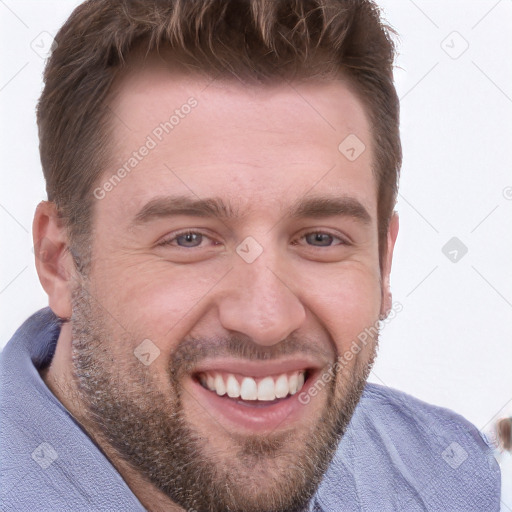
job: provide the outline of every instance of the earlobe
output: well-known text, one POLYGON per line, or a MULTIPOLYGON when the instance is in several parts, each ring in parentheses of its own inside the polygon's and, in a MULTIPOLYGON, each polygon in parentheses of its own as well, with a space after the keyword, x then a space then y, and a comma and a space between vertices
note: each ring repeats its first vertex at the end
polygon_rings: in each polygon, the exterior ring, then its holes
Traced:
POLYGON ((63 220, 59 215, 55 204, 48 201, 42 201, 36 208, 33 224, 33 238, 36 269, 41 283, 49 298, 49 306, 59 318, 71 318, 71 299, 72 281, 74 274, 73 262, 68 249, 69 243, 65 226, 63 220))
POLYGON ((392 307, 392 295, 390 287, 390 277, 394 248, 399 229, 399 220, 398 213, 394 212, 389 224, 387 236, 387 247, 385 260, 382 272, 382 282, 381 287, 382 295, 380 317, 381 320, 385 319, 389 314, 392 307))

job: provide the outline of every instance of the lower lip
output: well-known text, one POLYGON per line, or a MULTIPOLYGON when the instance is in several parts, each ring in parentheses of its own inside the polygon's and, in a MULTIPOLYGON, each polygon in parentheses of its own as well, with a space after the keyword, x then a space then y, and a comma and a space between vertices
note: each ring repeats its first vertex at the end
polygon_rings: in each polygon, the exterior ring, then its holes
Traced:
POLYGON ((253 404, 224 396, 218 396, 216 392, 205 389, 196 379, 192 377, 192 391, 198 402, 210 415, 222 425, 230 429, 234 427, 238 429, 242 428, 251 432, 268 432, 285 428, 299 421, 305 414, 309 404, 304 404, 299 401, 299 394, 307 392, 315 379, 315 373, 309 376, 301 389, 293 395, 275 402, 258 401, 253 404))

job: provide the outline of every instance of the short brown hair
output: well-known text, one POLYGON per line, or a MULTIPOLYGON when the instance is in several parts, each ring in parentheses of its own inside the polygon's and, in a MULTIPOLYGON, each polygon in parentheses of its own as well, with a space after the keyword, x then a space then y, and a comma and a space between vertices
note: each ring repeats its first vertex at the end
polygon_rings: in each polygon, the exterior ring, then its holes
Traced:
POLYGON ((348 79, 353 89, 365 106, 372 127, 374 156, 373 169, 378 185, 379 250, 382 264, 386 248, 386 234, 396 201, 401 160, 401 147, 399 133, 399 102, 394 88, 392 70, 395 53, 389 27, 383 24, 377 6, 370 0, 88 0, 75 9, 56 37, 56 44, 45 70, 44 78, 45 86, 37 107, 41 158, 49 200, 54 202, 66 223, 71 244, 80 254, 83 268, 88 266, 90 235, 94 200, 92 190, 109 165, 108 141, 110 112, 107 103, 115 80, 126 65, 127 56, 137 47, 149 52, 165 47, 170 49, 187 68, 201 70, 212 75, 260 81, 343 76, 348 79))

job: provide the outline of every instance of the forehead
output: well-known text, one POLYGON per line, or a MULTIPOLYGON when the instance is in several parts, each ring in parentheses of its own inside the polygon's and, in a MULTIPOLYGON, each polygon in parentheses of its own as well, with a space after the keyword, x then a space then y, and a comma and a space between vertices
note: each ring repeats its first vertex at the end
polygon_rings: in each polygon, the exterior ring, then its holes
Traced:
POLYGON ((109 107, 112 113, 112 164, 102 177, 103 183, 123 168, 122 177, 109 191, 105 207, 112 202, 118 202, 113 208, 127 215, 158 194, 191 194, 202 197, 225 195, 246 210, 257 204, 268 206, 281 204, 311 190, 346 195, 355 194, 372 211, 376 200, 376 186, 372 170, 372 143, 369 123, 363 106, 344 80, 310 80, 247 85, 236 79, 215 79, 183 72, 154 57, 130 65, 129 70, 116 85, 115 93, 109 107))

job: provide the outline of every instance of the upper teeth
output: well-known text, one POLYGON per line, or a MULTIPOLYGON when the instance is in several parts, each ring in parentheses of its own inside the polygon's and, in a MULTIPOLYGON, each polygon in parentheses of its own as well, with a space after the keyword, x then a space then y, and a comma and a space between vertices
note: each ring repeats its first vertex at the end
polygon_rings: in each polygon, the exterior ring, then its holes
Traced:
POLYGON ((200 374, 199 378, 201 383, 210 390, 215 392, 220 396, 227 395, 232 398, 241 398, 245 400, 254 400, 271 401, 277 398, 285 398, 288 394, 292 395, 301 389, 304 384, 305 378, 305 370, 301 370, 279 375, 275 377, 269 376, 262 378, 255 378, 228 373, 212 372, 205 372, 200 374))

